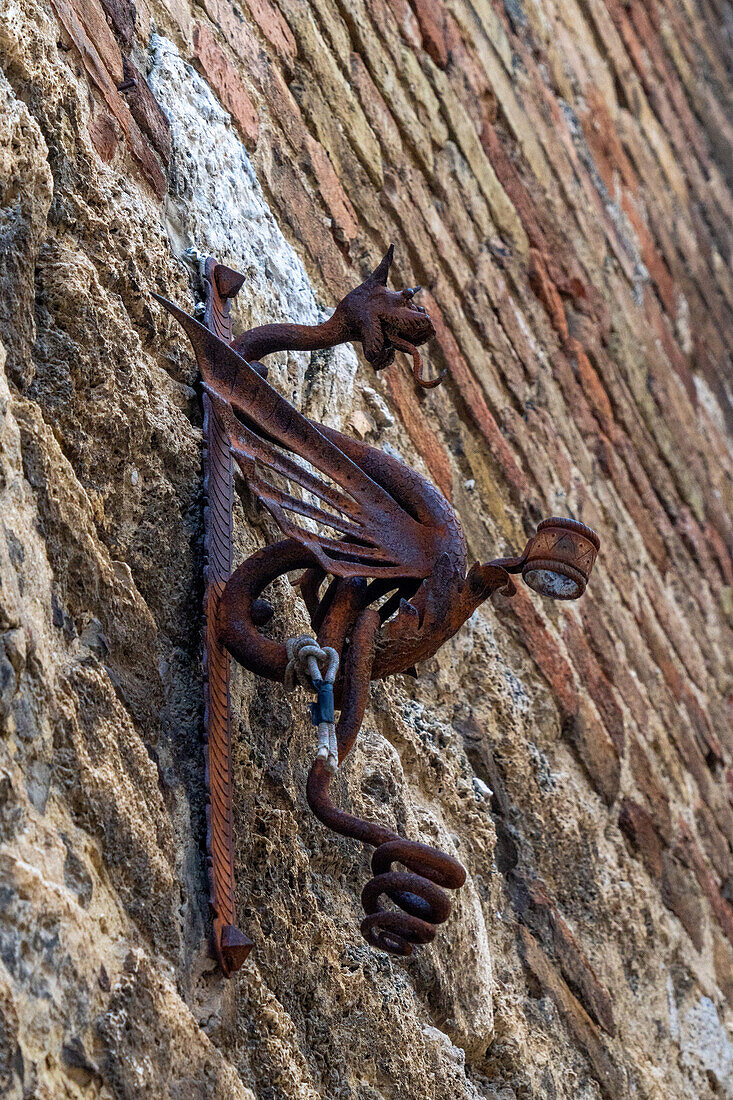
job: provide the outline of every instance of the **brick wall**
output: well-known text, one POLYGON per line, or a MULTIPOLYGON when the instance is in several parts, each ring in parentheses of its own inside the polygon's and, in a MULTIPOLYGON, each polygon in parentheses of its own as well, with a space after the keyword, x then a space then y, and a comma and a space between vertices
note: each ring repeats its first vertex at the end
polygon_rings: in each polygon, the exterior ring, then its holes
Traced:
MULTIPOLYGON (((733 1073, 665 1022, 659 1025, 687 1067, 673 1082, 651 1036, 638 1034, 634 1004, 657 1002, 656 978, 640 976, 626 955, 629 924, 617 913, 626 889, 647 901, 634 926, 665 981, 714 1003, 722 1027, 733 1011, 733 373, 731 12, 722 0, 246 0, 50 0, 66 62, 88 86, 87 125, 95 156, 129 178, 153 209, 160 209, 169 183, 169 122, 145 81, 151 32, 171 38, 229 112, 280 227, 301 258, 322 303, 330 307, 394 241, 394 285, 420 285, 438 336, 426 350, 427 371, 449 371, 440 389, 417 393, 403 361, 375 381, 363 363, 359 375, 386 398, 403 439, 463 517, 472 556, 483 560, 522 545, 542 515, 569 514, 598 530, 603 548, 589 590, 578 606, 545 605, 525 590, 487 612, 515 665, 554 718, 556 768, 577 769, 577 818, 530 807, 537 796, 512 768, 508 746, 496 752, 478 707, 455 714, 473 768, 490 789, 496 848, 490 855, 512 950, 500 948, 494 1002, 500 1024, 492 1046, 469 1066, 478 1096, 566 1096, 577 1082, 587 1097, 728 1095, 733 1073), (512 1044, 512 1011, 502 1009, 502 975, 515 958, 520 995, 540 1006, 560 1070, 521 1091, 521 1064, 543 1055, 512 1044), (603 867, 583 879, 582 834, 590 817, 618 854, 613 905, 601 884, 603 867)), ((268 1096, 302 1095, 274 1084, 268 1096)))

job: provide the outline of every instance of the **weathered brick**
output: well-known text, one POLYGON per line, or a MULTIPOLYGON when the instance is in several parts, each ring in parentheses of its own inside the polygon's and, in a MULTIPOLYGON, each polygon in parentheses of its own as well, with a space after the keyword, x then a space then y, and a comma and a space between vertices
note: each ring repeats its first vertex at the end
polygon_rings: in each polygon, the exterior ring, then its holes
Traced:
POLYGON ((703 909, 695 888, 695 881, 692 874, 674 854, 666 851, 663 855, 662 898, 664 903, 678 918, 698 951, 702 949, 704 938, 704 922, 703 909))
POLYGON ((716 529, 713 524, 708 523, 705 529, 704 534, 706 541, 712 548, 719 566, 724 581, 726 585, 733 587, 733 560, 731 557, 731 553, 727 548, 720 534, 716 529))
POLYGON ((579 341, 571 337, 567 341, 567 351, 575 365, 582 390, 603 432, 611 436, 615 435, 615 422, 612 407, 610 401, 597 372, 579 341))
POLYGON ((452 494, 452 471, 450 458, 445 448, 436 435, 416 398, 412 376, 398 363, 389 370, 387 377, 390 393, 416 450, 421 454, 431 474, 446 498, 450 501, 452 494))
POLYGON ((681 857, 692 870, 697 881, 708 901, 714 916, 723 931, 733 945, 733 906, 723 895, 720 888, 703 855, 692 838, 686 825, 680 824, 680 840, 678 848, 681 857))
POLYGON ((171 143, 169 122, 156 100, 145 78, 128 59, 123 59, 125 84, 133 84, 125 92, 125 97, 132 115, 166 165, 170 159, 171 143))
POLYGON ((407 0, 393 0, 391 7, 394 17, 404 40, 413 50, 422 50, 423 42, 419 23, 413 8, 407 0))
MULTIPOLYGON (((58 5, 53 5, 64 22, 62 13, 67 6, 75 15, 83 27, 88 40, 92 45, 111 81, 116 85, 121 84, 124 78, 122 54, 105 16, 105 12, 98 0, 72 0, 67 4, 67 0, 58 0, 58 5)), ((82 44, 77 36, 72 36, 77 47, 82 44)))
POLYGON ((629 1095, 625 1072, 615 1061, 605 1045, 592 1021, 550 962, 535 939, 525 927, 519 926, 519 937, 524 963, 544 993, 550 996, 556 1005, 573 1039, 584 1051, 588 1058, 605 1100, 624 1100, 629 1095))
POLYGON ((259 117, 238 73, 206 24, 197 21, 193 29, 194 55, 204 74, 224 106, 233 117, 244 139, 246 146, 251 150, 256 148, 259 135, 259 117))
POLYGON ((298 52, 295 38, 285 18, 276 5, 269 0, 245 0, 246 8, 251 14, 266 39, 275 52, 288 66, 292 67, 298 52))
POLYGON ((119 41, 128 49, 132 46, 135 36, 136 8, 132 0, 101 0, 102 6, 109 21, 119 41))
POLYGON ((444 24, 445 38, 448 54, 448 71, 460 100, 471 119, 479 136, 485 122, 495 122, 498 114, 498 103, 492 86, 476 52, 473 41, 464 37, 454 14, 446 9, 446 16, 444 24))
POLYGON ((713 954, 716 979, 719 987, 729 1003, 733 1002, 733 949, 728 941, 719 933, 717 929, 713 927, 713 954))
POLYGON ((695 816, 697 831, 706 854, 723 886, 733 877, 733 856, 730 845, 718 827, 714 816, 704 802, 699 802, 695 809, 695 816))
POLYGON ((635 853, 639 855, 650 876, 659 882, 662 878, 664 845, 651 817, 643 807, 629 798, 624 798, 621 803, 619 818, 619 827, 626 837, 635 853))
POLYGON ((102 109, 95 111, 88 128, 91 139, 95 149, 103 160, 108 163, 113 159, 119 143, 118 129, 112 116, 102 109))
POLYGON ((344 190, 325 150, 320 144, 309 136, 306 146, 312 169, 319 186, 319 194, 332 216, 335 234, 338 240, 345 243, 351 242, 357 238, 359 227, 355 211, 344 190))
POLYGON ((588 960, 578 944, 569 927, 557 909, 554 906, 550 913, 554 947, 558 957, 562 973, 569 986, 594 1021, 599 1024, 612 1038, 617 1033, 613 1014, 612 999, 607 989, 602 986, 588 960))
POLYGON ((348 275, 343 257, 335 246, 332 233, 319 212, 317 198, 306 187, 300 174, 296 171, 291 155, 286 149, 273 146, 264 150, 259 164, 270 193, 277 194, 282 204, 284 218, 295 238, 302 242, 326 287, 337 298, 345 283, 348 275))
POLYGON ((449 370, 466 404, 467 411, 486 440, 493 458, 498 463, 507 482, 518 495, 525 494, 528 487, 527 480, 516 461, 485 401, 468 365, 463 357, 436 301, 430 294, 424 292, 422 300, 434 324, 437 339, 449 370))
POLYGON ((563 345, 567 342, 569 334, 567 321, 561 297, 557 288, 550 277, 545 257, 538 249, 532 248, 529 255, 529 268, 528 277, 533 290, 545 308, 552 324, 563 345))
POLYGON ((633 199, 626 193, 622 199, 622 208, 633 227, 638 240, 641 257, 654 282, 660 298, 668 314, 673 318, 677 315, 677 302, 673 279, 663 258, 659 253, 649 230, 642 218, 633 199))
POLYGON ((446 14, 442 0, 411 0, 412 6, 418 21, 423 46, 429 55, 440 68, 446 68, 448 57, 445 24, 446 14))
MULTIPOLYGON (((67 0, 52 0, 54 11, 75 49, 90 78, 103 97, 107 107, 122 129, 130 152, 159 199, 167 192, 167 182, 156 157, 132 116, 116 87, 112 75, 106 67, 92 40, 67 0)), ((123 72, 121 55, 103 14, 99 8, 98 14, 109 38, 99 29, 100 36, 108 49, 110 40, 117 53, 110 58, 117 72, 117 58, 119 54, 119 79, 122 79, 123 72)), ((94 21, 96 30, 97 12, 93 4, 85 13, 90 22, 94 21)), ((108 146, 102 143, 103 149, 108 146)))
POLYGON ((351 52, 349 59, 349 69, 351 82, 357 93, 363 110, 374 132, 379 135, 380 144, 386 149, 389 160, 393 163, 402 159, 404 155, 404 150, 400 132, 381 94, 377 88, 362 59, 358 54, 351 52))
POLYGON ((620 783, 621 765, 618 751, 593 709, 586 700, 581 697, 577 713, 568 715, 563 722, 563 734, 575 750, 593 785, 606 804, 611 805, 617 797, 620 783))
POLYGON ((309 6, 293 0, 279 0, 294 30, 302 53, 307 60, 299 63, 291 89, 318 139, 329 154, 342 180, 348 179, 354 170, 350 166, 350 160, 358 161, 366 174, 363 180, 362 190, 365 200, 369 192, 367 176, 378 189, 383 183, 381 151, 379 144, 349 83, 325 43, 320 29, 309 6))
POLYGON ((475 128, 464 108, 457 98, 446 75, 437 66, 431 69, 431 78, 439 97, 443 113, 447 117, 450 128, 457 144, 462 151, 488 204, 498 230, 512 243, 517 252, 523 256, 528 252, 529 244, 520 220, 484 151, 475 128))
POLYGON ((611 998, 607 990, 600 983, 591 965, 551 896, 545 884, 518 871, 514 871, 508 882, 513 904, 518 916, 538 939, 551 958, 559 964, 562 974, 573 993, 580 1001, 593 1020, 601 1026, 613 1037, 616 1031, 611 998))
POLYGON ((616 697, 613 687, 600 668, 578 620, 570 613, 564 616, 563 637, 570 658, 577 671, 579 680, 584 689, 593 701, 607 731, 619 754, 623 753, 625 742, 625 726, 623 713, 616 697))
POLYGON ((559 706, 563 722, 573 717, 578 713, 579 697, 571 667, 561 651, 557 638, 549 631, 524 587, 520 586, 515 596, 509 598, 497 596, 495 603, 498 614, 509 626, 513 627, 519 640, 526 648, 539 670, 546 680, 559 706))
POLYGON ((241 62, 251 81, 255 83, 260 93, 265 99, 284 136, 294 150, 298 151, 304 147, 305 128, 300 111, 278 67, 270 63, 253 29, 243 16, 236 4, 227 0, 204 0, 203 7, 210 18, 219 28, 234 54, 241 62))
POLYGON ((646 804, 656 829, 666 844, 670 843, 672 835, 672 818, 669 796, 666 792, 662 782, 658 779, 646 752, 635 737, 630 737, 628 744, 628 758, 630 774, 636 785, 637 789, 645 798, 646 804))

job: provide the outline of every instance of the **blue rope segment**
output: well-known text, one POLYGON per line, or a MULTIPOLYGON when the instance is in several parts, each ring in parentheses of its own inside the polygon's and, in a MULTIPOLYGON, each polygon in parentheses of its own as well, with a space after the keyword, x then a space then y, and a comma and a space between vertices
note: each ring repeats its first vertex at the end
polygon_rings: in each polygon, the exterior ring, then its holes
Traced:
POLYGON ((327 681, 319 680, 313 682, 317 692, 317 700, 310 704, 311 719, 314 726, 318 726, 323 723, 334 723, 335 719, 333 684, 327 681))

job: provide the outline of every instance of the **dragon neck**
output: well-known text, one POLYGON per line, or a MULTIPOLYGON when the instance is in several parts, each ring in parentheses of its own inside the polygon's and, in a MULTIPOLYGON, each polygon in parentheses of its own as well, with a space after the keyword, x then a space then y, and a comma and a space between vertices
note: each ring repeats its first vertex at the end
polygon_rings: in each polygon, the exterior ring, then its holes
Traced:
POLYGON ((255 362, 270 354, 283 350, 306 351, 314 351, 333 347, 351 338, 351 334, 342 315, 337 310, 333 315, 321 324, 311 326, 286 323, 270 324, 251 329, 234 339, 232 346, 236 353, 250 362, 255 362))

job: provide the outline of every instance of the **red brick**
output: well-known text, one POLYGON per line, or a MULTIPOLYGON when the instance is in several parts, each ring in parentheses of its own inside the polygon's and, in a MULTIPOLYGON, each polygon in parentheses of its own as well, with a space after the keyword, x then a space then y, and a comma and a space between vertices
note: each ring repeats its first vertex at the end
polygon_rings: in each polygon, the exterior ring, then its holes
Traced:
POLYGON ((613 687, 602 671, 596 660, 582 627, 572 614, 566 614, 564 618, 563 637, 568 653, 577 672, 580 683, 593 701, 607 731, 619 754, 623 753, 625 742, 625 729, 623 713, 615 695, 613 687))
POLYGON ((577 369, 577 374, 584 393, 596 417, 603 432, 610 436, 615 433, 614 415, 610 401, 597 373, 590 361, 579 341, 570 338, 567 343, 567 351, 574 359, 577 369))
POLYGON ((426 51, 439 68, 445 69, 448 57, 445 28, 445 10, 442 0, 410 0, 419 24, 423 45, 426 51))
POLYGON ((670 654, 670 647, 669 643, 651 616, 646 610, 640 609, 636 617, 641 633, 656 664, 660 670, 675 700, 679 702, 682 697, 682 675, 670 654))
POLYGON ((562 394, 576 427, 585 438, 590 441, 598 435, 599 429, 598 423, 566 355, 563 350, 553 348, 548 357, 551 365, 553 376, 561 388, 562 394))
POLYGON ((646 592, 651 603, 657 620, 664 634, 669 649, 674 651, 690 679, 703 693, 707 687, 707 678, 699 646, 694 644, 691 632, 673 597, 670 599, 665 591, 655 578, 651 578, 646 586, 646 592))
POLYGON ((265 99, 274 117, 289 143, 297 153, 304 149, 306 128, 299 108, 288 87, 279 68, 271 63, 251 26, 242 18, 234 4, 226 0, 203 0, 203 7, 213 22, 217 24, 234 54, 241 62, 248 77, 265 99))
POLYGON ((586 1053, 605 1100, 626 1100, 628 1093, 625 1073, 616 1063, 603 1042, 596 1027, 582 1006, 573 995, 530 932, 520 924, 519 931, 520 946, 525 965, 543 992, 550 996, 556 1005, 573 1039, 586 1053))
POLYGON ((616 1027, 613 1015, 612 1000, 608 990, 602 986, 588 960, 580 948, 570 929, 555 906, 550 913, 554 947, 560 962, 561 970, 572 991, 576 994, 592 1018, 612 1037, 616 1034, 616 1027))
MULTIPOLYGON (((633 438, 626 427, 615 432, 613 443, 627 470, 636 494, 647 513, 646 522, 642 525, 637 523, 652 557, 659 565, 659 571, 663 576, 666 571, 667 552, 665 545, 672 532, 670 521, 660 501, 660 495, 664 500, 664 495, 659 493, 658 485, 652 484, 652 479, 639 455, 646 456, 648 445, 646 439, 633 438), (661 543, 661 548, 650 533, 655 530, 661 543)), ((606 357, 600 356, 597 365, 601 371, 606 357)))
POLYGON ((82 25, 90 42, 94 45, 95 50, 115 87, 123 82, 124 76, 122 55, 99 0, 70 0, 70 6, 82 25))
POLYGON ((422 411, 412 375, 398 363, 388 370, 387 377, 390 392, 400 416, 415 447, 423 458, 430 472, 444 496, 450 501, 452 494, 452 470, 450 457, 447 451, 436 435, 422 411))
POLYGON ((675 521, 675 530, 687 548, 696 566, 704 575, 712 589, 715 590, 721 581, 719 566, 712 553, 709 541, 688 508, 681 506, 675 521))
POLYGON ((134 82, 134 86, 125 91, 125 98, 133 117, 167 166, 170 158, 171 143, 169 122, 156 100, 145 78, 128 59, 124 59, 124 70, 125 82, 134 82))
POLYGON ((113 117, 102 109, 96 109, 88 127, 91 140, 94 147, 102 159, 107 163, 111 162, 117 149, 119 142, 118 130, 113 117))
POLYGON ((206 24, 197 21, 193 29, 194 55, 202 71, 223 105, 235 121, 244 139, 245 143, 250 150, 256 148, 259 134, 259 119, 258 114, 236 70, 206 24))
POLYGON ((657 73, 657 77, 652 76, 652 86, 663 86, 669 97, 674 111, 681 121, 688 140, 694 147, 696 156, 707 171, 710 167, 710 159, 706 145, 701 135, 700 128, 691 111, 684 91, 661 46, 662 37, 659 27, 653 25, 655 13, 652 4, 647 0, 642 4, 637 0, 630 0, 629 9, 637 34, 651 58, 657 73))
MULTIPOLYGON (((68 0, 51 0, 58 19, 73 45, 88 75, 103 97, 108 108, 123 130, 128 148, 158 198, 162 199, 167 190, 167 182, 154 153, 148 144, 117 89, 112 75, 108 70, 94 43, 87 33, 68 0)), ((119 52, 100 8, 100 16, 115 48, 119 52)), ((122 59, 119 55, 119 69, 120 81, 122 76, 122 59)), ((84 9, 89 19, 95 8, 84 9)))
POLYGON ((263 34, 280 58, 291 68, 298 54, 297 44, 294 36, 280 10, 269 0, 243 0, 263 34))
POLYGON ((356 213, 341 184, 325 149, 311 136, 307 134, 306 147, 313 173, 317 182, 320 196, 331 214, 334 232, 337 240, 342 243, 350 243, 359 236, 359 225, 356 213))
POLYGON ((488 444, 491 457, 497 462, 507 482, 521 500, 529 490, 527 478, 519 467, 509 447, 483 397, 480 388, 459 349, 456 341, 446 323, 437 303, 430 293, 424 291, 422 301, 430 316, 436 331, 436 337, 445 358, 447 367, 456 384, 471 417, 488 444))
POLYGON ((607 805, 613 804, 619 792, 621 767, 619 753, 602 724, 589 704, 581 697, 577 714, 567 717, 563 725, 563 734, 573 747, 585 769, 595 789, 607 805))
POLYGON ((729 1004, 733 1004, 733 950, 728 941, 713 927, 713 954, 716 978, 718 985, 729 1004))
POLYGON ((733 945, 733 906, 724 898, 718 885, 704 857, 690 835, 686 826, 682 823, 680 829, 680 850, 686 862, 691 868, 702 890, 709 902, 714 915, 721 928, 729 940, 733 945))
POLYGON ((619 827, 629 842, 634 852, 639 855, 650 876, 658 882, 662 880, 664 845, 651 817, 643 807, 629 798, 623 798, 618 821, 619 827))
POLYGON ((682 699, 692 724, 698 746, 709 767, 713 768, 724 761, 722 746, 712 726, 710 719, 701 706, 693 691, 687 683, 683 683, 682 692, 682 699))
POLYGON ((541 251, 532 247, 530 251, 529 279, 532 289, 544 306, 549 318, 563 345, 568 340, 569 332, 565 312, 560 294, 548 271, 547 259, 541 251))

